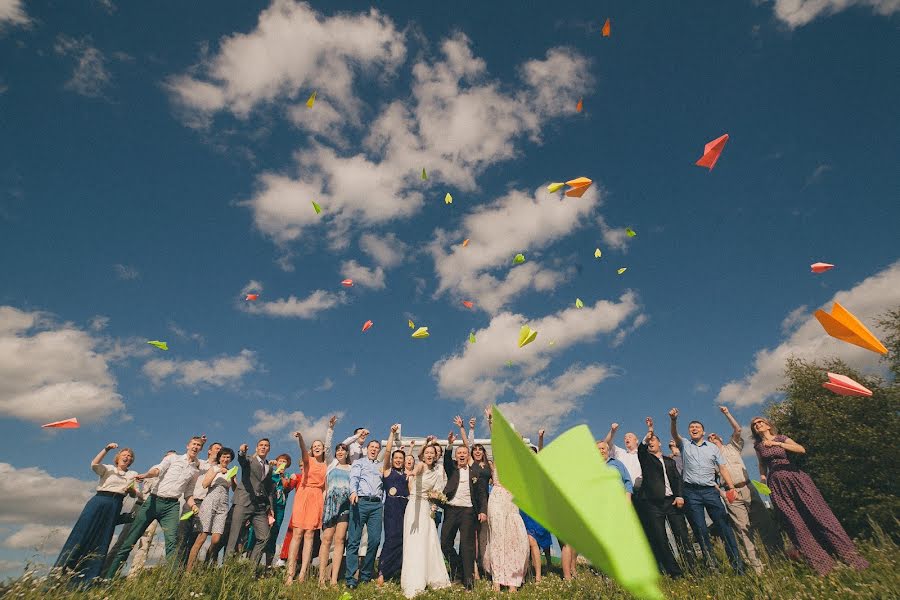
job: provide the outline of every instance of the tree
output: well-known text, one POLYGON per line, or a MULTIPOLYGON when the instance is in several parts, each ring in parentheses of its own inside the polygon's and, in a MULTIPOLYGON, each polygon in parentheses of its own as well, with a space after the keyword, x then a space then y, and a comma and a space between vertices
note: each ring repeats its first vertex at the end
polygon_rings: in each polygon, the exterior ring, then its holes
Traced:
POLYGON ((811 363, 794 357, 787 359, 783 401, 766 408, 767 415, 779 431, 805 446, 807 453, 800 466, 811 476, 835 514, 852 537, 870 532, 870 518, 895 540, 900 540, 897 517, 900 513, 900 376, 900 309, 895 309, 881 318, 878 322, 887 333, 884 340, 890 351, 885 360, 893 377, 889 380, 860 373, 836 358, 811 363), (822 387, 828 371, 849 376, 871 390, 872 397, 839 396, 822 387))

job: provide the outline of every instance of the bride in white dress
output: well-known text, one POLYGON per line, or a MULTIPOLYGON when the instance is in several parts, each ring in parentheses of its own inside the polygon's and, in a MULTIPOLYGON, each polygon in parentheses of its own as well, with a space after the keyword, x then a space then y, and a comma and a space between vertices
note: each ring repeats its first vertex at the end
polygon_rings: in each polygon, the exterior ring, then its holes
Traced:
POLYGON ((451 586, 445 565, 436 526, 432 518, 431 504, 427 493, 433 490, 442 491, 445 484, 446 477, 442 467, 437 464, 437 454, 434 446, 427 446, 423 451, 420 462, 415 468, 409 480, 409 501, 404 515, 403 536, 403 558, 401 576, 401 586, 405 597, 411 598, 428 588, 437 589, 451 586))

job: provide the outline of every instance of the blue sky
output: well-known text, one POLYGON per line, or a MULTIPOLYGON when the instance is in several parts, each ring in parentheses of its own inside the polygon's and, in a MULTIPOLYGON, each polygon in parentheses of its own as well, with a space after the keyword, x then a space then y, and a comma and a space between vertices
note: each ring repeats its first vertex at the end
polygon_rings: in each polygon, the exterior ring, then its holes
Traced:
POLYGON ((859 368, 878 370, 876 356, 827 338, 810 314, 836 298, 866 322, 900 302, 900 254, 894 232, 900 221, 896 2, 870 0, 840 11, 838 2, 687 3, 674 10, 653 6, 564 2, 428 7, 391 2, 371 11, 349 2, 138 5, 102 1, 63 3, 0 0, 0 364, 0 436, 17 441, 0 453, 3 497, 21 499, 0 511, 0 568, 11 570, 40 543, 56 549, 91 490, 89 460, 108 440, 135 447, 141 470, 197 432, 236 447, 266 433, 277 451, 297 451, 287 436, 295 428, 320 433, 328 416, 340 412, 339 437, 364 424, 379 435, 398 420, 408 433, 445 435, 455 414, 476 415, 496 401, 527 436, 546 425, 550 436, 585 421, 601 437, 612 420, 639 431, 647 414, 664 426, 671 406, 719 431, 727 428, 715 405, 726 401, 743 423, 776 396, 784 356, 841 356, 859 368), (727 132, 731 137, 714 171, 694 166, 705 143, 727 132), (583 176, 595 183, 581 199, 546 193, 546 184, 583 176), (81 429, 48 433, 39 424, 76 415, 81 429), (517 331, 526 321, 540 332, 535 343, 518 350, 517 331), (73 491, 64 501, 25 491, 38 486, 73 491), (411 340, 407 319, 431 329, 428 340, 411 340), (838 267, 812 276, 808 264, 822 260, 838 267), (168 353, 145 345, 149 339, 167 340, 168 353), (598 32, 606 17, 613 19, 610 39, 598 32), (250 288, 261 293, 256 304, 242 301, 250 288), (529 258, 523 266, 510 264, 518 251, 529 258), (313 110, 304 102, 317 89, 313 110))

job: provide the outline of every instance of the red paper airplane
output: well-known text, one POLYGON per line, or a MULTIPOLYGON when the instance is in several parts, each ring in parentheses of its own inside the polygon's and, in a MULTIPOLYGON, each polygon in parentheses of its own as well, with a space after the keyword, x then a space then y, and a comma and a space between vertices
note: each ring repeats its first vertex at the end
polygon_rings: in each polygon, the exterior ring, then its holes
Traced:
POLYGON ((725 145, 729 138, 729 134, 725 134, 720 137, 706 144, 704 150, 704 154, 695 164, 699 166, 707 167, 712 170, 723 150, 725 145))
POLYGON ((71 418, 64 420, 50 423, 42 425, 42 428, 80 428, 77 418, 71 418))
POLYGON ((364 324, 362 328, 362 332, 365 332, 370 329, 373 325, 373 321, 369 320, 367 320, 364 324))
POLYGON ((341 282, 344 287, 352 287, 353 285, 353 280, 351 279, 346 279, 341 282))
POLYGON ((821 262, 816 262, 811 265, 811 271, 814 273, 822 273, 834 268, 834 265, 832 264, 821 262))
POLYGON ((246 300, 249 301, 255 301, 258 299, 259 295, 260 294, 247 294, 246 296, 246 300))
POLYGON ((607 18, 602 28, 601 33, 603 37, 610 37, 611 29, 611 23, 609 18, 607 18))
POLYGON ((865 396, 869 397, 873 395, 871 391, 854 380, 846 376, 828 372, 829 381, 824 383, 823 387, 840 395, 855 396, 865 396))
POLYGON ((583 109, 583 99, 579 99, 579 100, 576 105, 576 112, 580 113, 583 109))
POLYGON ((470 309, 473 308, 474 304, 473 302, 469 301, 462 301, 462 303, 465 307, 470 309))

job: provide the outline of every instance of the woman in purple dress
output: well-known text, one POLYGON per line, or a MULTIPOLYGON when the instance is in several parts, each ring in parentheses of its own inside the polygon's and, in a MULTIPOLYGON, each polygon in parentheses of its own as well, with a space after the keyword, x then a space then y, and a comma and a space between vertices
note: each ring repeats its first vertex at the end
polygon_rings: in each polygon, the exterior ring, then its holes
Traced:
POLYGON ((385 449, 382 473, 383 487, 385 494, 383 518, 384 538, 379 561, 377 585, 382 585, 385 579, 399 578, 403 559, 403 523, 409 495, 408 479, 405 470, 405 453, 402 449, 393 450, 394 438, 399 430, 398 425, 391 428, 391 436, 385 449))
POLYGON ((772 491, 771 498, 777 510, 783 515, 788 535, 794 545, 820 575, 826 575, 835 567, 835 561, 831 556, 836 555, 853 567, 861 571, 870 564, 860 556, 855 546, 827 504, 809 475, 791 463, 788 453, 805 454, 805 448, 786 436, 777 434, 775 427, 767 420, 761 417, 754 417, 751 422, 751 430, 758 459, 761 481, 768 485, 772 491))

